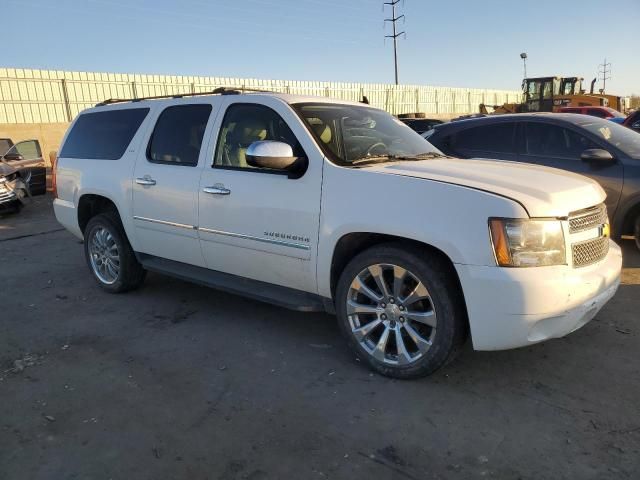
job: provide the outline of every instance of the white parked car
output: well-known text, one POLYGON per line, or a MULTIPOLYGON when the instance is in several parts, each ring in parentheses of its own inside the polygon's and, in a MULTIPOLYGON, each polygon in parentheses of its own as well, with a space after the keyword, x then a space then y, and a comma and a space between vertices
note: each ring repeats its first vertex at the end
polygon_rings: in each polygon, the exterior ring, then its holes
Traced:
POLYGON ((392 115, 365 105, 328 99, 268 93, 243 93, 221 90, 221 94, 148 100, 106 102, 79 114, 66 134, 57 163, 57 197, 54 204, 57 220, 84 242, 87 263, 98 284, 109 292, 123 292, 140 286, 148 269, 302 311, 334 312, 350 345, 371 368, 385 375, 406 378, 429 374, 451 360, 469 335, 476 350, 509 349, 563 336, 589 322, 618 289, 622 254, 609 237, 603 189, 593 180, 559 170, 512 162, 447 158, 392 115))

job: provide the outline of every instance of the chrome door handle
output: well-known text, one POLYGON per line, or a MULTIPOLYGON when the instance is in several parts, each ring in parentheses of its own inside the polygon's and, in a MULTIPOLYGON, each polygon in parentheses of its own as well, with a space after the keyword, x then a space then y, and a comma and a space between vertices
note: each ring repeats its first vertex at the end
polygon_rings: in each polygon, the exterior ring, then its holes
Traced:
POLYGON ((156 185, 156 181, 149 176, 148 175, 141 178, 139 177, 135 180, 137 184, 145 186, 151 186, 156 185))
POLYGON ((228 189, 221 185, 216 185, 214 186, 207 186, 203 188, 203 192, 216 195, 228 195, 232 192, 228 189))

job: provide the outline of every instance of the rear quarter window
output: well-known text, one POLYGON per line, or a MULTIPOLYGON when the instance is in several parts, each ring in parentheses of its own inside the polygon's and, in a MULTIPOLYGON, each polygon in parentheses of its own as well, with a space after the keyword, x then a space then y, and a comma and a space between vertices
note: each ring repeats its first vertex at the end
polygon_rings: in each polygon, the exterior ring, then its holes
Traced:
POLYGON ((452 142, 452 147, 456 150, 471 152, 477 151, 482 152, 511 153, 515 151, 514 141, 515 123, 499 123, 497 124, 477 126, 465 129, 453 135, 452 142))
POLYGON ((65 158, 74 158, 93 159, 116 160, 121 158, 149 111, 149 108, 135 108, 133 109, 121 109, 81 114, 74 124, 64 144, 59 156, 65 158))

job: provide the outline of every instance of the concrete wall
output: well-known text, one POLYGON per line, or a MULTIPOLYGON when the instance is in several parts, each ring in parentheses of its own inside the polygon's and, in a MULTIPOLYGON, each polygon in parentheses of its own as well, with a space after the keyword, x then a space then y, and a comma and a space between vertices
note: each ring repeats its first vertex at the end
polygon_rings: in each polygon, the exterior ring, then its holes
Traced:
POLYGON ((411 85, 258 79, 246 78, 123 74, 92 72, 76 72, 5 68, 0 68, 0 123, 49 123, 70 121, 82 110, 110 98, 138 98, 148 96, 209 92, 219 87, 242 89, 257 89, 303 95, 324 96, 345 100, 360 101, 365 94, 373 106, 384 109, 393 114, 423 112, 432 115, 450 114, 454 116, 478 112, 479 103, 495 105, 522 100, 522 92, 516 91, 411 85))
POLYGON ((23 140, 36 139, 40 142, 43 155, 47 163, 49 162, 49 152, 58 150, 62 139, 68 127, 69 123, 33 123, 29 124, 0 124, 0 138, 10 138, 16 143, 23 140))

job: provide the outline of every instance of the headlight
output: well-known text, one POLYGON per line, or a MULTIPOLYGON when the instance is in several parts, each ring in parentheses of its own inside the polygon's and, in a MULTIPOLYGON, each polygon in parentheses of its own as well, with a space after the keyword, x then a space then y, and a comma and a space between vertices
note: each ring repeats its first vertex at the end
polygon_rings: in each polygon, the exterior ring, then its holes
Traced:
POLYGON ((490 232, 496 260, 499 266, 522 267, 534 267, 566 264, 565 241, 561 221, 555 220, 494 219, 490 219, 490 232))

